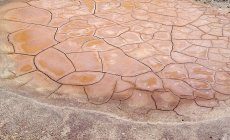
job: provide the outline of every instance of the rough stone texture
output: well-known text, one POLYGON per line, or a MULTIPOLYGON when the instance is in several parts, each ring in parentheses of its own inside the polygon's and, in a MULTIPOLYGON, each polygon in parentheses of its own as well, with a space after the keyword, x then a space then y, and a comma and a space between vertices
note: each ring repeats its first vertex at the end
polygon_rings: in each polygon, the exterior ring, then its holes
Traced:
MULTIPOLYGON (((161 133, 156 129, 146 125, 141 126, 137 125, 138 128, 143 128, 143 135, 139 129, 137 133, 133 132, 126 137, 114 135, 119 131, 128 131, 134 129, 132 125, 137 123, 133 121, 154 122, 176 122, 187 121, 197 127, 219 117, 228 117, 229 111, 230 85, 229 79, 230 65, 230 15, 227 9, 217 9, 189 0, 126 0, 81 0, 77 1, 69 0, 64 1, 56 0, 29 0, 17 2, 10 1, 0 6, 0 29, 1 33, 0 56, 0 88, 13 90, 17 93, 26 92, 24 96, 33 97, 38 100, 42 98, 50 104, 60 105, 73 106, 86 110, 94 110, 98 113, 110 113, 116 116, 133 119, 123 124, 118 122, 113 129, 111 138, 130 139, 154 139, 172 139, 181 133, 181 139, 185 139, 191 135, 191 139, 202 138, 206 130, 201 131, 197 128, 192 130, 193 134, 184 134, 188 128, 183 131, 176 131, 178 127, 161 133), (157 132, 164 137, 148 135, 153 131, 157 132), (197 124, 193 121, 207 120, 197 124), (121 126, 127 126, 127 130, 121 129, 121 126)), ((74 123, 80 117, 74 113, 66 118, 61 114, 48 104, 47 109, 61 117, 51 120, 48 124, 56 120, 59 128, 48 129, 54 134, 41 135, 39 130, 35 137, 44 136, 44 139, 65 137, 70 139, 76 137, 86 139, 98 138, 90 135, 84 135, 84 131, 91 131, 91 124, 95 123, 99 134, 98 139, 104 139, 109 132, 104 128, 110 126, 111 118, 106 118, 106 123, 100 126, 92 120, 84 118, 85 126, 80 127, 74 123), (61 134, 59 126, 65 126, 64 120, 70 126, 61 134)), ((13 135, 13 130, 22 132, 26 127, 7 128, 7 124, 0 125, 1 133, 13 135)), ((226 132, 216 130, 215 134, 203 139, 218 139, 226 136, 221 135, 226 132)), ((3 101, 2 106, 12 102, 3 101)), ((22 119, 17 125, 25 124, 22 119)), ((114 118, 119 122, 124 120, 114 118)), ((183 127, 189 124, 179 124, 183 127)), ((21 113, 27 113, 24 109, 21 113)), ((22 106, 27 104, 21 102, 22 106)), ((40 125, 36 127, 45 127, 40 125)))
POLYGON ((83 139, 92 139, 96 140, 107 139, 113 140, 122 139, 126 139, 147 140, 152 139, 163 140, 167 139, 186 140, 226 140, 230 139, 230 117, 217 118, 212 120, 195 122, 194 123, 184 122, 173 123, 161 122, 155 123, 134 121, 114 116, 108 113, 102 113, 97 111, 81 109, 73 107, 55 106, 38 102, 30 98, 23 97, 12 92, 1 90, 0 93, 0 139, 32 139, 36 140, 41 139, 62 139, 66 140, 83 139))

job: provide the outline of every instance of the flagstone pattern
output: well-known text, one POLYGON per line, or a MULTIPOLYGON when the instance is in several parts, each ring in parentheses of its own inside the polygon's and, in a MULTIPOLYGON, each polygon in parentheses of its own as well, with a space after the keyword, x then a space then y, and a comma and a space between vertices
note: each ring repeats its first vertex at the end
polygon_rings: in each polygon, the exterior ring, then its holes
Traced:
POLYGON ((70 98, 76 98, 76 102, 81 101, 99 105, 104 104, 112 100, 120 101, 119 108, 126 112, 148 112, 152 110, 173 111, 180 115, 186 115, 192 111, 193 114, 209 111, 214 108, 220 106, 220 102, 230 98, 230 14, 226 12, 221 12, 213 8, 188 0, 34 0, 26 2, 12 2, 1 7, 4 14, 1 18, 2 43, 0 50, 15 65, 7 68, 11 75, 2 79, 1 86, 8 80, 17 82, 12 88, 24 88, 34 90, 51 99, 55 95, 70 98))

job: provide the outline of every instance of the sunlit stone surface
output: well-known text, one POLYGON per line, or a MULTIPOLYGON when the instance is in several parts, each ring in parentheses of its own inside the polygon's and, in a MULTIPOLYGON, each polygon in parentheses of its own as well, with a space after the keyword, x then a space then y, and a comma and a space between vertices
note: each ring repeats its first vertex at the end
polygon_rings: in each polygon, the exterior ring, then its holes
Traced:
MULTIPOLYGON (((141 114, 145 117, 155 111, 159 111, 158 115, 164 114, 163 112, 173 113, 178 117, 186 117, 192 119, 202 117, 218 108, 229 107, 224 102, 230 98, 230 14, 201 4, 193 1, 185 0, 97 0, 30 0, 26 2, 10 2, 0 7, 0 28, 1 34, 0 59, 0 87, 18 91, 29 91, 28 95, 45 97, 49 100, 58 100, 58 104, 64 101, 72 105, 82 103, 81 107, 94 109, 130 117, 141 114), (108 105, 112 105, 110 109, 103 109, 108 105)), ((155 120, 150 117, 145 119, 155 120)))

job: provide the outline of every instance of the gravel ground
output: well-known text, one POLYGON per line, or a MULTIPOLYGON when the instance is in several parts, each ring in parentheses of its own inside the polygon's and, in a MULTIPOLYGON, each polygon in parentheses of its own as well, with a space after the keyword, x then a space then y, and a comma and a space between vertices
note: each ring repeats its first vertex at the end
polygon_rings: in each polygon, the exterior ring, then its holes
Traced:
POLYGON ((196 122, 192 123, 185 122, 177 123, 158 123, 138 122, 124 119, 108 114, 95 111, 85 110, 76 108, 66 107, 65 106, 59 107, 38 102, 29 98, 24 97, 12 92, 6 91, 0 89, 0 140, 60 140, 77 140, 75 139, 84 140, 92 139, 97 140, 118 140, 116 139, 125 140, 129 139, 136 140, 208 140, 230 140, 230 118, 225 117, 214 120, 196 122))
POLYGON ((215 7, 222 8, 230 8, 230 0, 197 0, 195 1, 199 1, 203 3, 208 4, 215 7))

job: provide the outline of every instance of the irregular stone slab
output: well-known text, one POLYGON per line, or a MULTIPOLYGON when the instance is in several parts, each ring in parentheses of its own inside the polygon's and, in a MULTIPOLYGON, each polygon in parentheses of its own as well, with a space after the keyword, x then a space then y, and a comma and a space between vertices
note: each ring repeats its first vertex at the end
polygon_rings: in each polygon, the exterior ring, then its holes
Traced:
POLYGON ((23 2, 19 2, 13 1, 15 2, 6 3, 5 2, 3 7, 2 5, 0 11, 1 15, 3 12, 5 15, 5 12, 10 11, 8 10, 19 8, 26 7, 29 5, 27 3, 23 2))
POLYGON ((122 91, 118 92, 114 92, 114 93, 111 99, 116 100, 117 100, 121 101, 126 100, 132 96, 134 89, 129 89, 122 91))
POLYGON ((57 80, 70 73, 74 71, 75 71, 75 69, 73 65, 69 59, 64 54, 57 50, 52 48, 51 48, 42 52, 35 57, 35 64, 38 69, 47 75, 51 78, 55 80, 57 80), (51 57, 52 55, 52 59, 51 57))
POLYGON ((152 98, 153 96, 155 103, 156 101, 156 108, 160 110, 172 110, 178 105, 180 98, 172 93, 173 92, 155 92, 152 94, 152 98))
MULTIPOLYGON (((151 45, 147 43, 142 43, 138 45, 137 44, 137 48, 133 46, 135 46, 135 44, 129 44, 131 45, 130 48, 134 48, 134 49, 126 53, 130 56, 134 58, 139 60, 147 58, 157 54, 163 54, 158 50, 156 49, 151 45)), ((126 45, 124 46, 120 49, 125 50, 123 49, 129 47, 126 45)))
POLYGON ((11 10, 7 13, 5 14, 4 18, 10 20, 23 22, 30 23, 46 25, 50 22, 51 18, 51 13, 49 11, 42 9, 37 8, 29 6, 27 7, 19 8, 11 10))
POLYGON ((126 100, 122 101, 120 106, 121 110, 123 110, 129 112, 143 113, 147 113, 149 110, 156 109, 155 103, 153 99, 151 97, 151 92, 142 91, 138 90, 134 90, 134 91, 131 97, 126 100))
POLYGON ((136 88, 144 90, 153 91, 159 89, 163 89, 163 87, 162 80, 155 74, 151 72, 150 72, 148 73, 147 73, 137 76, 136 83, 136 88))
POLYGON ((104 74, 99 72, 75 72, 73 73, 72 73, 60 79, 59 82, 63 84, 70 85, 79 85, 77 86, 86 85, 90 85, 94 84, 98 82, 102 79, 104 74))
MULTIPOLYGON (((0 37, 1 42, 0 47, 0 52, 3 53, 7 54, 8 53, 14 53, 14 48, 12 44, 10 43, 8 39, 9 33, 8 33, 4 31, 1 32, 2 34, 0 37)), ((0 28, 1 30, 3 29, 1 28, 0 28)))
POLYGON ((216 99, 209 99, 209 100, 201 98, 196 98, 195 101, 199 106, 207 107, 212 108, 218 106, 218 103, 216 99))
POLYGON ((187 25, 186 26, 176 27, 173 28, 172 35, 173 39, 191 39, 195 40, 199 39, 198 40, 202 39, 202 37, 201 39, 202 35, 206 34, 204 33, 196 27, 195 26, 187 25))
POLYGON ((102 18, 104 18, 114 22, 120 24, 132 21, 135 19, 129 14, 125 14, 117 12, 118 13, 112 12, 113 13, 109 12, 108 13, 104 13, 98 14, 96 15, 102 18))
POLYGON ((155 49, 161 52, 161 55, 170 55, 172 48, 173 50, 172 43, 171 41, 161 40, 153 39, 147 42, 152 45, 155 49))
POLYGON ((73 63, 76 69, 76 71, 102 71, 102 63, 100 58, 97 52, 85 52, 81 53, 72 53, 67 55, 73 63))
POLYGON ((174 93, 176 95, 183 98, 187 98, 189 99, 194 98, 193 95, 193 89, 186 83, 180 80, 165 79, 163 80, 164 86, 164 88, 168 89, 174 93))
POLYGON ((93 14, 96 7, 96 3, 92 0, 83 0, 83 3, 84 1, 86 8, 87 6, 88 11, 93 14))
POLYGON ((135 85, 132 83, 128 81, 126 81, 122 79, 121 79, 117 81, 115 92, 121 92, 129 89, 134 88, 135 85))
POLYGON ((228 105, 230 86, 229 78, 230 65, 229 61, 230 55, 230 46, 228 33, 229 29, 229 14, 188 1, 163 0, 141 0, 137 1, 129 0, 124 1, 98 0, 63 1, 57 0, 40 0, 23 3, 18 3, 2 5, 0 11, 2 35, 0 37, 2 41, 0 48, 0 87, 11 88, 16 91, 21 90, 31 93, 48 97, 48 101, 53 101, 59 105, 65 102, 80 107, 84 110, 89 109, 104 111, 105 108, 117 115, 127 115, 138 120, 145 118, 156 121, 169 120, 175 117, 177 121, 191 120, 200 120, 217 116, 214 112, 209 112, 203 116, 195 112, 206 108, 220 111, 228 105), (3 19, 11 16, 16 19, 3 19), (188 99, 185 104, 181 103, 184 99, 188 99), (103 104, 107 105, 99 106, 91 104, 103 104), (186 109, 192 109, 187 114, 186 109), (24 13, 30 9, 31 12, 24 13))
POLYGON ((185 64, 186 67, 188 71, 189 75, 190 78, 201 79, 206 80, 210 82, 214 81, 214 73, 213 71, 208 69, 201 65, 196 64, 192 64, 193 63, 189 64, 185 64))
POLYGON ((80 36, 82 37, 77 37, 68 39, 54 46, 56 48, 61 51, 65 53, 74 53, 81 52, 83 51, 82 47, 87 41, 94 40, 94 38, 90 36, 80 36))
POLYGON ((211 110, 211 108, 202 107, 196 104, 195 101, 191 100, 183 99, 181 99, 178 106, 177 107, 176 109, 175 107, 175 111, 181 115, 185 116, 190 117, 198 115, 203 115, 209 113, 211 110))
POLYGON ((112 50, 114 51, 101 52, 100 55, 102 59, 103 65, 103 71, 106 72, 114 74, 117 74, 123 76, 133 76, 144 73, 150 70, 148 67, 134 59, 127 56, 121 51, 119 50, 112 50))
POLYGON ((79 3, 74 1, 66 1, 50 0, 41 0, 37 1, 30 1, 29 4, 34 6, 37 7, 38 7, 46 9, 59 9, 63 8, 68 7, 74 4, 79 5, 79 3), (44 4, 45 3, 47 4, 44 4))
POLYGON ((106 51, 114 49, 116 49, 116 48, 110 45, 103 40, 101 39, 93 39, 95 40, 90 40, 85 43, 84 44, 82 47, 83 50, 86 51, 106 51))
POLYGON ((62 99, 69 100, 72 104, 72 102, 75 103, 87 103, 88 101, 87 97, 84 90, 84 87, 80 86, 64 85, 63 84, 60 88, 51 95, 50 94, 49 99, 64 100, 62 99))
POLYGON ((228 85, 219 85, 217 84, 212 86, 215 91, 216 89, 216 91, 221 93, 224 94, 228 94, 229 96, 230 92, 230 86, 228 85))
POLYGON ((192 57, 185 54, 176 52, 172 52, 171 55, 172 59, 176 61, 178 63, 185 63, 194 62, 198 59, 196 57, 192 57))
POLYGON ((4 31, 10 33, 16 32, 16 31, 24 29, 30 26, 29 24, 18 22, 11 21, 5 20, 0 20, 0 27, 2 34, 3 32, 4 31))
POLYGON ((226 85, 230 85, 230 74, 226 72, 216 72, 215 77, 215 81, 217 84, 226 85))
POLYGON ((164 64, 163 64, 159 61, 153 57, 148 57, 150 58, 143 59, 142 62, 150 67, 153 71, 154 72, 158 72, 162 70, 163 68, 164 70, 164 64))
POLYGON ((32 56, 25 55, 15 54, 11 54, 13 55, 9 55, 9 56, 11 60, 12 62, 13 60, 14 66, 10 71, 14 73, 15 73, 16 76, 28 73, 28 72, 35 71, 36 69, 34 65, 33 59, 35 58, 32 56))
POLYGON ((195 98, 196 97, 200 97, 206 99, 210 99, 214 98, 215 95, 215 98, 217 93, 211 89, 207 90, 195 90, 194 93, 195 98))
POLYGON ((182 52, 185 54, 189 56, 190 56, 203 59, 207 59, 208 52, 208 48, 199 46, 197 46, 192 45, 192 46, 187 48, 182 52))
POLYGON ((70 37, 84 36, 93 35, 95 31, 95 27, 90 25, 85 21, 81 20, 73 20, 64 25, 60 28, 59 29, 57 33, 57 38, 59 38, 59 40, 64 40, 70 37))
POLYGON ((129 44, 134 44, 143 42, 143 41, 140 36, 140 34, 133 32, 126 32, 120 35, 120 36, 125 39, 125 41, 129 44))
POLYGON ((95 84, 88 86, 85 87, 85 89, 89 102, 93 103, 94 104, 102 104, 108 102, 112 96, 114 92, 116 87, 116 83, 118 79, 118 76, 111 75, 109 74, 105 74, 105 75, 101 81, 95 84))
POLYGON ((14 33, 10 35, 9 39, 12 43, 14 46, 16 54, 17 53, 27 54, 34 55, 47 48, 52 46, 52 45, 56 44, 56 40, 55 42, 54 38, 55 30, 57 29, 41 26, 32 26, 29 28, 27 28, 14 33))
POLYGON ((162 70, 161 75, 162 78, 177 79, 183 79, 188 78, 188 74, 186 69, 184 65, 185 64, 170 64, 168 65, 162 70))
POLYGON ((197 89, 210 89, 211 88, 209 83, 203 80, 191 79, 185 79, 186 82, 194 88, 197 89))
POLYGON ((100 38, 110 38, 114 37, 113 38, 118 36, 127 31, 129 30, 127 29, 129 28, 118 25, 114 25, 116 26, 112 26, 101 28, 96 30, 95 36, 99 37, 100 38))
POLYGON ((42 73, 37 71, 33 72, 19 77, 15 80, 20 81, 25 81, 22 83, 16 88, 20 90, 27 91, 29 93, 34 94, 36 96, 42 96, 42 97, 51 95, 56 90, 57 90, 60 85, 61 84, 59 84, 52 80, 48 77, 42 73))

